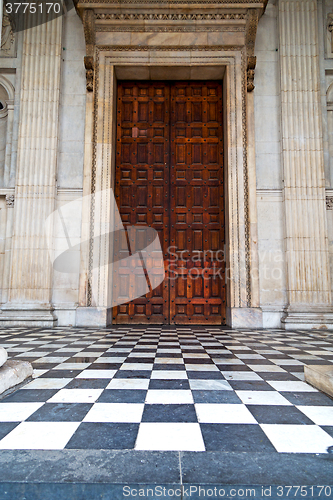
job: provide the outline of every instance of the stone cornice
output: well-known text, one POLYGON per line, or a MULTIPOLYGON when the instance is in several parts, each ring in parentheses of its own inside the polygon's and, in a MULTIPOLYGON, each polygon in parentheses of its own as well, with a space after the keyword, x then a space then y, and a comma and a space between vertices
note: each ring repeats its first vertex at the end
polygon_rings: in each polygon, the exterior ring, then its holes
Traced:
POLYGON ((86 44, 86 51, 85 64, 87 80, 87 91, 93 91, 93 86, 95 66, 95 52, 97 33, 106 33, 103 42, 107 41, 107 32, 165 33, 170 32, 188 33, 199 32, 223 32, 231 34, 226 42, 226 46, 237 44, 246 48, 247 63, 245 70, 247 74, 247 89, 250 93, 254 88, 254 73, 256 62, 254 50, 257 28, 259 19, 264 12, 267 4, 267 0, 126 0, 79 0, 75 2, 76 9, 83 22, 86 44), (238 39, 235 34, 239 34, 238 39))

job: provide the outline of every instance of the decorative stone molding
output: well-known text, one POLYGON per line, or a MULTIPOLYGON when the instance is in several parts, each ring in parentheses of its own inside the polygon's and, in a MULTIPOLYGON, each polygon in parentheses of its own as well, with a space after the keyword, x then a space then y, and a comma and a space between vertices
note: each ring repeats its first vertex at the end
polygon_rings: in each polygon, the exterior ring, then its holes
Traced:
POLYGON ((136 21, 134 20, 143 21, 203 21, 210 20, 208 21, 219 20, 240 20, 246 19, 246 15, 242 13, 240 14, 224 13, 210 14, 199 13, 201 14, 194 13, 188 14, 170 13, 172 14, 165 13, 161 14, 153 13, 148 14, 146 13, 112 13, 108 14, 102 13, 95 13, 95 20, 110 20, 121 21, 125 20, 136 21))
POLYGON ((13 195, 8 195, 7 193, 6 198, 6 203, 7 207, 14 207, 15 196, 13 195))
POLYGON ((259 14, 257 10, 249 10, 246 28, 246 37, 245 41, 247 54, 247 91, 252 92, 255 88, 254 84, 254 80, 256 63, 256 56, 254 55, 255 43, 256 36, 259 19, 259 14))
POLYGON ((333 13, 329 13, 327 17, 327 29, 330 34, 331 43, 330 52, 333 53, 333 13))
POLYGON ((84 32, 86 45, 86 54, 87 54, 84 58, 84 63, 86 71, 86 88, 88 92, 93 92, 94 66, 94 57, 95 35, 95 15, 93 9, 88 9, 83 12, 82 19, 84 28, 84 32))
POLYGON ((86 87, 87 91, 92 92, 93 90, 94 69, 94 61, 92 56, 85 56, 84 59, 84 63, 86 71, 86 87))

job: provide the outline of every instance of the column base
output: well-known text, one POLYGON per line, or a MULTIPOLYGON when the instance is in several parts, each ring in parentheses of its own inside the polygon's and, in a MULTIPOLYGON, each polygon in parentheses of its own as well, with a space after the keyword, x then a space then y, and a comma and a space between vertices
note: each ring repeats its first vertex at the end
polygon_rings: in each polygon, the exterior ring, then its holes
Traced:
POLYGON ((333 308, 322 307, 304 306, 304 307, 297 309, 289 307, 289 308, 285 310, 284 315, 281 320, 282 327, 286 330, 305 329, 303 330, 320 329, 333 329, 333 308))
POLYGON ((112 310, 105 307, 78 307, 76 310, 76 318, 75 325, 78 327, 98 327, 102 328, 107 326, 111 324, 112 320, 112 310))
POLYGON ((0 322, 1 326, 14 326, 37 327, 51 327, 57 326, 57 318, 52 307, 48 305, 44 306, 37 304, 4 304, 0 311, 0 322))
POLYGON ((233 328, 240 329, 244 328, 251 329, 262 328, 263 326, 262 310, 259 308, 227 308, 226 315, 226 320, 227 324, 233 328))

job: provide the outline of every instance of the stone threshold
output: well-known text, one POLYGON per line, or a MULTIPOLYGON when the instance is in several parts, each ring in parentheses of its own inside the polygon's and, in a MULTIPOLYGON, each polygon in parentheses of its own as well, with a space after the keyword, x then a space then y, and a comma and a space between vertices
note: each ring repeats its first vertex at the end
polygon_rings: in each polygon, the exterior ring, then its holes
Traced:
MULTIPOLYGON (((31 450, 2 450, 0 454, 0 498, 33 500, 40 498, 51 500, 92 500, 96 499, 115 500, 134 497, 124 494, 123 487, 142 488, 161 486, 167 488, 188 488, 196 485, 208 488, 229 488, 234 485, 259 487, 274 485, 332 485, 333 454, 252 453, 248 452, 235 453, 225 452, 164 452, 125 450, 59 450, 53 451, 31 450)), ((189 498, 202 498, 194 492, 189 498)), ((154 495, 148 498, 159 498, 154 495)))

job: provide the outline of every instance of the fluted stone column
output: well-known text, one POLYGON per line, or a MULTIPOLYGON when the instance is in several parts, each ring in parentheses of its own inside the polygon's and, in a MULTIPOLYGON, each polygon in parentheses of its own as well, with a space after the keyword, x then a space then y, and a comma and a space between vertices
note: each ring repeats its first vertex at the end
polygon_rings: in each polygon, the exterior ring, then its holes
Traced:
POLYGON ((39 14, 39 25, 32 27, 28 24, 24 34, 22 64, 22 76, 20 102, 20 119, 18 145, 11 263, 11 271, 8 301, 3 307, 3 312, 0 316, 0 321, 10 324, 14 320, 16 324, 53 325, 55 320, 52 310, 51 301, 52 271, 46 241, 45 220, 55 208, 57 151, 58 141, 58 121, 60 86, 62 23, 61 16, 45 23, 46 13, 39 14))
POLYGON ((281 77, 281 97, 285 226, 288 298, 289 302, 283 322, 287 330, 297 327, 312 328, 333 323, 328 252, 328 242, 325 205, 325 185, 320 95, 317 5, 317 0, 279 0, 280 57, 281 77))

